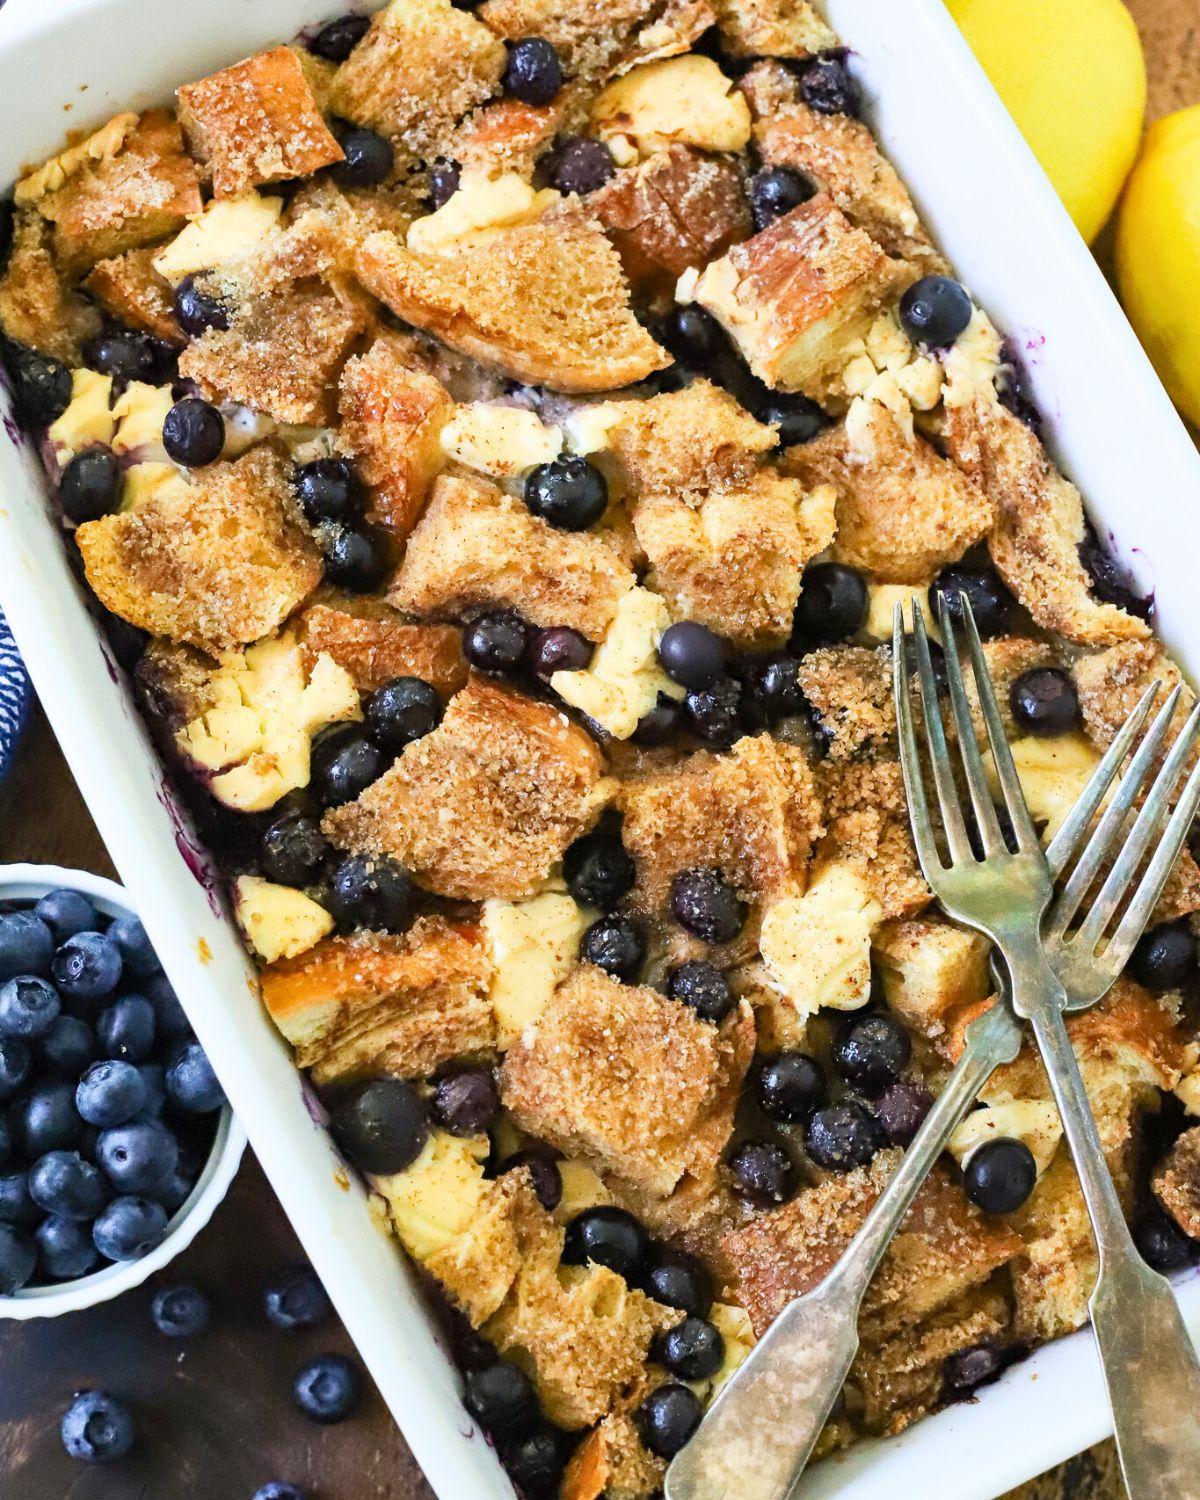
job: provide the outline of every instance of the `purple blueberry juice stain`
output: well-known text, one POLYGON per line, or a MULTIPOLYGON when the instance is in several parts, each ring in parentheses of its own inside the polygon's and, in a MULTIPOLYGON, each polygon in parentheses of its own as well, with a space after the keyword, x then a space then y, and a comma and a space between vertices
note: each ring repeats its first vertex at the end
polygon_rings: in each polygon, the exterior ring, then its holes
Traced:
POLYGON ((168 778, 164 775, 159 780, 156 790, 157 798, 171 820, 176 847, 186 867, 203 889, 210 908, 217 917, 224 918, 226 914, 220 875, 210 854, 198 840, 168 778))
POLYGON ((319 1096, 306 1075, 300 1074, 300 1092, 303 1103, 311 1121, 319 1127, 324 1128, 328 1126, 330 1117, 319 1096))

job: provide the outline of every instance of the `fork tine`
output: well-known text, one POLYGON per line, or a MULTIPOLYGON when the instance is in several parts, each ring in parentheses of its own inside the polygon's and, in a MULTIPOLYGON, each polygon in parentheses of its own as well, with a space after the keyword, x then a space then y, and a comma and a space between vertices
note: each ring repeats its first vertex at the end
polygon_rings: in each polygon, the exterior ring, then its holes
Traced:
POLYGON ((1046 857, 1053 876, 1057 879, 1066 868, 1128 754, 1161 687, 1161 682, 1155 681, 1145 692, 1089 779, 1079 799, 1046 850, 1046 857))
POLYGON ((942 632, 948 682, 960 751, 984 854, 988 856, 1003 852, 1005 847, 990 791, 964 685, 953 624, 944 596, 939 602, 939 619, 942 632))
POLYGON ((942 864, 930 817, 918 746, 912 719, 910 673, 902 605, 896 604, 894 615, 893 650, 893 685, 897 715, 900 756, 914 841, 923 869, 938 869, 942 864))
POLYGON ((1039 848, 1039 843, 1010 750, 970 603, 965 595, 960 595, 964 629, 978 695, 989 739, 994 764, 1012 826, 1020 849, 1027 852, 1039 848))
POLYGON ((1087 952, 1094 949, 1158 833, 1168 810, 1170 797, 1182 774, 1188 758, 1200 733, 1200 704, 1198 704, 1177 738, 1096 900, 1080 928, 1077 939, 1087 952))
POLYGON ((914 606, 912 610, 914 644, 918 668, 918 677, 927 745, 944 828, 951 859, 956 862, 974 859, 955 785, 928 644, 927 632, 921 610, 914 606))
POLYGON ((1044 929, 1047 939, 1059 937, 1064 933, 1099 874, 1160 752, 1177 708, 1182 688, 1177 686, 1167 698, 1134 756, 1124 777, 1048 916, 1044 929))

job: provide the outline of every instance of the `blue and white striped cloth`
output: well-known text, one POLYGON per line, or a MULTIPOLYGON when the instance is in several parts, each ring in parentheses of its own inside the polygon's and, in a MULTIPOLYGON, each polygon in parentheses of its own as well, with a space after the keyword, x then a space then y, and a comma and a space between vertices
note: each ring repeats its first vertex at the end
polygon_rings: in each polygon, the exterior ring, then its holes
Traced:
POLYGON ((0 777, 6 773, 28 716, 32 695, 31 685, 14 640, 2 613, 0 613, 0 777))

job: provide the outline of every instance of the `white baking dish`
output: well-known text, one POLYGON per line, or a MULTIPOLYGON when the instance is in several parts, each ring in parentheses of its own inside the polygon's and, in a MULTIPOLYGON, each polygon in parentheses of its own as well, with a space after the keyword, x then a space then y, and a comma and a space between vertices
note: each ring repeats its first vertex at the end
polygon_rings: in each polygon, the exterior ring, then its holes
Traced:
MULTIPOLYGON (((511 1493, 498 1464, 457 1400, 457 1382, 409 1276, 308 1113, 286 1049, 257 1005, 252 969, 210 888, 196 878, 197 856, 179 822, 138 716, 111 672, 70 571, 33 462, 0 435, 0 597, 50 718, 110 850, 261 1161, 412 1448, 442 1500, 496 1500, 511 1493)), ((828 0, 829 19, 858 55, 884 141, 940 240, 981 302, 1027 349, 1036 387, 1066 466, 1087 494, 1097 520, 1156 591, 1164 634, 1186 659, 1200 664, 1200 615, 1194 607, 1200 564, 1200 460, 1090 256, 938 0, 828 0)), ((66 128, 96 125, 115 109, 160 101, 173 86, 279 40, 338 8, 334 0, 223 0, 168 6, 159 0, 9 0, 0 11, 0 184, 59 145, 66 128)), ((932 1493, 944 1500, 985 1500, 1101 1437, 1109 1429, 1091 1337, 1084 1333, 1041 1352, 969 1405, 949 1410, 887 1443, 866 1445, 813 1471, 802 1495, 877 1500, 932 1493)), ((1200 1329, 1200 1280, 1181 1289, 1190 1324, 1200 1329)))

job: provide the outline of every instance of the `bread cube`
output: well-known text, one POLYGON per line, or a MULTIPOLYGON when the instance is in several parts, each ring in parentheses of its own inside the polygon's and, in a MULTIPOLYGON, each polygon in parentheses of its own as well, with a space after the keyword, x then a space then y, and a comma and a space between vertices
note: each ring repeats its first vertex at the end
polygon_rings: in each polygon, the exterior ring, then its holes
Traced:
POLYGON ((192 149, 211 174, 214 195, 219 199, 235 197, 262 184, 305 177, 345 157, 326 124, 295 52, 281 45, 177 90, 179 115, 192 149))
POLYGON ((990 948, 986 938, 940 919, 918 918, 888 922, 873 936, 873 954, 879 966, 887 1005, 912 1029, 929 1038, 944 1033, 946 1014, 961 1005, 980 1002, 992 992, 988 967, 990 948))
POLYGON ((359 853, 391 854, 411 871, 418 883, 438 894, 468 900, 525 897, 539 889, 568 845, 593 825, 612 789, 602 778, 602 758, 590 738, 556 709, 484 680, 474 679, 451 700, 440 726, 406 748, 390 769, 356 801, 328 812, 324 827, 337 846, 359 853))
POLYGON ((528 104, 514 97, 505 97, 484 105, 461 122, 450 139, 447 152, 449 159, 458 163, 464 174, 483 174, 493 179, 504 173, 515 173, 527 181, 532 179, 537 161, 551 146, 563 120, 566 95, 565 91, 549 104, 538 106, 528 104))
POLYGON ((1192 1127, 1180 1135, 1155 1170, 1151 1184, 1155 1197, 1185 1233, 1193 1238, 1200 1237, 1200 1127, 1192 1127))
POLYGON ((322 594, 299 617, 300 638, 306 660, 310 665, 323 653, 347 671, 361 694, 371 693, 398 676, 414 676, 432 684, 443 697, 449 698, 466 684, 468 671, 461 647, 461 631, 454 626, 408 622, 403 615, 381 601, 365 595, 322 594))
POLYGON ((810 0, 714 0, 723 49, 734 57, 771 57, 802 58, 836 47, 838 43, 836 35, 817 13, 810 0))
POLYGON ((889 755, 894 744, 896 725, 892 688, 891 652, 889 647, 830 646, 813 651, 802 658, 797 678, 803 694, 819 717, 822 734, 832 760, 846 760, 866 754, 889 755))
POLYGON ((828 194, 821 193, 706 267, 696 284, 693 297, 724 325, 757 376, 771 386, 790 391, 800 390, 818 400, 825 391, 825 380, 842 362, 847 341, 864 335, 884 301, 914 277, 898 262, 891 260, 867 234, 853 226, 828 194))
POLYGON ((119 322, 174 344, 183 343, 184 336, 175 318, 172 287, 153 266, 154 249, 142 248, 98 262, 84 281, 85 287, 108 313, 119 322))
POLYGON ((655 0, 486 0, 476 14, 498 36, 509 41, 537 35, 551 42, 559 53, 568 76, 577 76, 590 82, 606 74, 611 65, 625 54, 638 27, 647 22, 660 7, 655 0))
POLYGON ((8 263, 0 277, 0 335, 72 366, 79 360, 82 325, 79 312, 61 280, 48 246, 45 223, 33 209, 18 211, 8 263))
POLYGON ((1073 675, 1078 693, 1085 731, 1098 750, 1104 751, 1111 745, 1131 712, 1152 683, 1157 682, 1163 686, 1155 707, 1161 707, 1166 695, 1180 685, 1182 692, 1172 729, 1176 734, 1196 701, 1194 690, 1185 682, 1178 666, 1155 640, 1122 643, 1095 653, 1081 656, 1073 665, 1073 675))
POLYGON ((330 107, 336 115, 386 135, 395 147, 398 168, 405 169, 446 154, 455 125, 467 113, 497 91, 507 56, 502 42, 474 16, 444 0, 393 0, 373 17, 371 29, 338 70, 330 91, 330 107))
POLYGON ((830 760, 818 767, 817 780, 828 828, 814 855, 814 873, 829 863, 850 867, 873 892, 885 919, 901 919, 919 915, 934 899, 920 869, 912 839, 899 762, 887 760, 861 762, 830 760))
POLYGON ((316 587, 322 575, 321 557, 307 528, 297 519, 290 480, 290 464, 268 447, 257 447, 233 463, 218 462, 197 473, 185 494, 174 493, 79 527, 76 536, 90 586, 105 607, 140 628, 215 654, 268 636, 316 587))
POLYGON ((713 59, 698 52, 675 56, 673 47, 655 61, 640 58, 635 66, 628 66, 592 101, 589 133, 611 144, 620 157, 632 151, 645 157, 677 145, 714 153, 737 153, 744 149, 750 139, 751 123, 747 102, 713 59))
POLYGON ((569 625, 593 641, 603 639, 622 597, 635 586, 635 578, 605 544, 590 534, 565 532, 532 515, 521 502, 484 483, 448 474, 435 481, 430 502, 412 534, 387 596, 395 606, 413 613, 464 616, 485 605, 509 605, 540 627, 569 625))
POLYGON ((663 1198, 688 1174, 700 1179, 710 1176, 729 1139, 740 1085, 754 1049, 753 1017, 749 1007, 740 1007, 718 1028, 648 987, 624 984, 590 965, 582 965, 560 984, 537 1022, 508 1050, 501 1072, 501 1099, 521 1128, 598 1170, 663 1198))
POLYGON ((634 1422, 628 1414, 618 1411, 606 1417, 577 1448, 568 1465, 562 1483, 562 1500, 649 1500, 661 1491, 667 1462, 650 1453, 641 1440, 634 1422))

